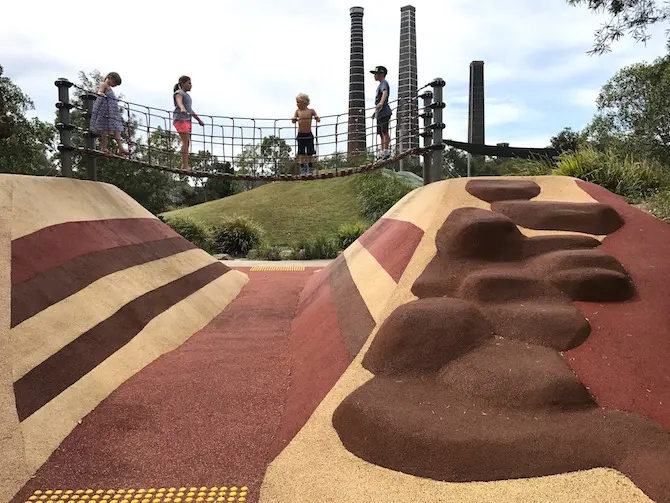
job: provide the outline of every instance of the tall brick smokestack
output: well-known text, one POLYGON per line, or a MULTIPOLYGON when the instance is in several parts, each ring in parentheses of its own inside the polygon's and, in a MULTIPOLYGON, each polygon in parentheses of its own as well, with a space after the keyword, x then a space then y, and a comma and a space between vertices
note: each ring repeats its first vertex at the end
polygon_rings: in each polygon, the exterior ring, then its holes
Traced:
POLYGON ((468 114, 468 142, 475 144, 485 144, 485 138, 484 96, 484 61, 472 61, 470 65, 469 111, 468 114))
POLYGON ((396 144, 399 152, 414 148, 419 147, 418 105, 416 96, 417 92, 417 60, 416 37, 415 7, 407 5, 401 8, 400 37, 398 88, 397 123, 396 134, 396 144))
POLYGON ((350 54, 349 106, 348 137, 347 153, 352 154, 366 151, 366 134, 365 127, 366 123, 365 110, 365 80, 364 57, 363 24, 363 17, 364 11, 363 7, 350 7, 351 25, 350 54))

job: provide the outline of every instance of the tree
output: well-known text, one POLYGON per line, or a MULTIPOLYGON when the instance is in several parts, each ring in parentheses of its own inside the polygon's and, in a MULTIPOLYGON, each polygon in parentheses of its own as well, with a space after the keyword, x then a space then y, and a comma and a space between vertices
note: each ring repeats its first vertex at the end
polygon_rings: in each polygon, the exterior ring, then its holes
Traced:
POLYGON ((30 119, 25 116, 27 112, 34 109, 34 105, 31 99, 15 84, 7 77, 2 76, 4 71, 0 65, 0 172, 39 175, 54 174, 58 171, 54 163, 56 130, 54 126, 35 118, 30 119))
MULTIPOLYGON (((649 26, 670 19, 670 3, 658 6, 656 0, 567 0, 568 4, 574 6, 586 3, 589 9, 599 12, 608 12, 611 16, 611 20, 596 31, 594 47, 587 53, 601 55, 611 50, 611 44, 623 37, 626 31, 634 40, 645 43, 651 36, 646 32, 649 26)), ((670 39, 668 44, 670 49, 670 39)))
POLYGON ((598 114, 586 129, 590 141, 603 147, 612 148, 623 148, 629 153, 650 155, 665 163, 670 163, 670 55, 655 60, 653 64, 639 63, 631 65, 622 69, 604 85, 597 99, 598 114))
POLYGON ((262 165, 261 169, 263 174, 268 174, 289 173, 290 169, 289 165, 291 160, 291 154, 292 150, 285 140, 274 135, 271 135, 263 138, 260 147, 260 154, 262 165))
POLYGON ((550 139, 551 146, 560 152, 558 153, 567 152, 573 152, 577 151, 580 145, 581 138, 580 133, 573 131, 570 127, 566 127, 555 136, 550 139))

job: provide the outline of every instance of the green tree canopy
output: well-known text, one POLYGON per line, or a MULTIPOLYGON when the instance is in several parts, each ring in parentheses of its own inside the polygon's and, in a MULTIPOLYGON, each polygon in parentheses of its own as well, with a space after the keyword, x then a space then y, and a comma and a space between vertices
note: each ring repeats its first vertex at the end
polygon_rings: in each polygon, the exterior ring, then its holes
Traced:
POLYGON ((27 118, 26 113, 35 108, 32 100, 9 78, 3 75, 3 70, 0 65, 0 172, 39 175, 54 174, 58 171, 54 164, 56 129, 53 125, 35 118, 27 118))
POLYGON ((570 127, 566 127, 555 136, 551 137, 550 142, 551 146, 560 152, 558 153, 567 152, 573 152, 577 151, 580 145, 581 137, 579 132, 573 131, 570 127))
POLYGON ((651 63, 637 63, 621 69, 604 85, 597 99, 598 113, 584 131, 591 143, 600 149, 609 148, 624 149, 630 153, 646 156, 650 155, 665 163, 670 163, 670 54, 651 63))

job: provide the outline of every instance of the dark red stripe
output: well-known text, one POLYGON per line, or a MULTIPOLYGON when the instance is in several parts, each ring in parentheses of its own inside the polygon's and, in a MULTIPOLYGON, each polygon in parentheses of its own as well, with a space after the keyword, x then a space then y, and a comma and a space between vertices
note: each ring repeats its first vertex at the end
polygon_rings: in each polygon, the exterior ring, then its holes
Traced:
POLYGON ((112 393, 75 428, 13 501, 24 503, 35 489, 56 488, 94 488, 194 486, 249 486, 248 503, 254 503, 268 463, 268 450, 279 425, 290 377, 289 334, 299 295, 312 271, 298 272, 250 272, 250 281, 228 307, 204 329, 189 338, 184 344, 153 362, 128 380, 112 393))
POLYGON ((303 290, 296 314, 291 326, 290 349, 292 360, 290 378, 290 385, 279 428, 270 451, 269 460, 273 460, 288 444, 301 429, 319 404, 344 372, 353 358, 347 350, 338 323, 337 313, 333 302, 328 274, 328 269, 322 269, 311 278, 303 290))
POLYGON ((333 261, 328 268, 332 298, 338 315, 338 323, 351 359, 357 355, 376 324, 365 303, 352 277, 343 253, 333 261))
POLYGON ((604 239, 600 249, 616 257, 631 276, 638 295, 628 302, 600 303, 576 302, 579 308, 590 321, 591 334, 584 344, 566 353, 566 360, 603 407, 641 413, 651 418, 666 428, 670 428, 670 340, 668 336, 670 324, 670 298, 667 285, 670 274, 670 261, 667 254, 670 249, 670 225, 627 204, 623 199, 596 185, 579 181, 578 185, 598 201, 611 205, 624 219, 625 225, 604 239))
POLYGON ((393 219, 381 218, 359 238, 360 243, 369 251, 394 280, 398 282, 421 240, 424 234, 423 230, 411 223, 393 219))
POLYGON ((112 248, 178 236, 176 232, 156 218, 129 218, 92 221, 71 222, 50 226, 12 241, 12 257, 11 280, 14 286, 54 267, 61 265, 75 257, 112 248))
POLYGON ((230 270, 227 266, 220 262, 215 262, 196 271, 149 292, 128 303, 113 315, 80 336, 34 368, 14 383, 14 389, 19 420, 23 420, 57 396, 133 339, 152 319, 230 270))
POLYGON ((66 298, 105 276, 127 268, 163 258, 197 247, 180 236, 161 240, 113 248, 77 257, 60 266, 51 269, 31 279, 12 287, 12 314, 11 327, 15 326, 50 306, 66 298))

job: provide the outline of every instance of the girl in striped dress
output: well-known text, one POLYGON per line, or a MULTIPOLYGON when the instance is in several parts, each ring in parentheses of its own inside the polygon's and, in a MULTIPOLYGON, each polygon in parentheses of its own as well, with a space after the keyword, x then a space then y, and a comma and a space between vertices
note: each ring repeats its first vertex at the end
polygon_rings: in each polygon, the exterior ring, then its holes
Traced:
POLYGON ((108 146, 108 136, 113 135, 117 143, 119 154, 127 155, 128 151, 122 145, 121 133, 124 129, 121 113, 117 99, 112 88, 120 85, 122 81, 120 75, 115 72, 110 72, 100 84, 97 92, 101 96, 94 102, 91 120, 91 130, 95 133, 100 134, 100 145, 101 149, 105 154, 109 153, 108 146))

